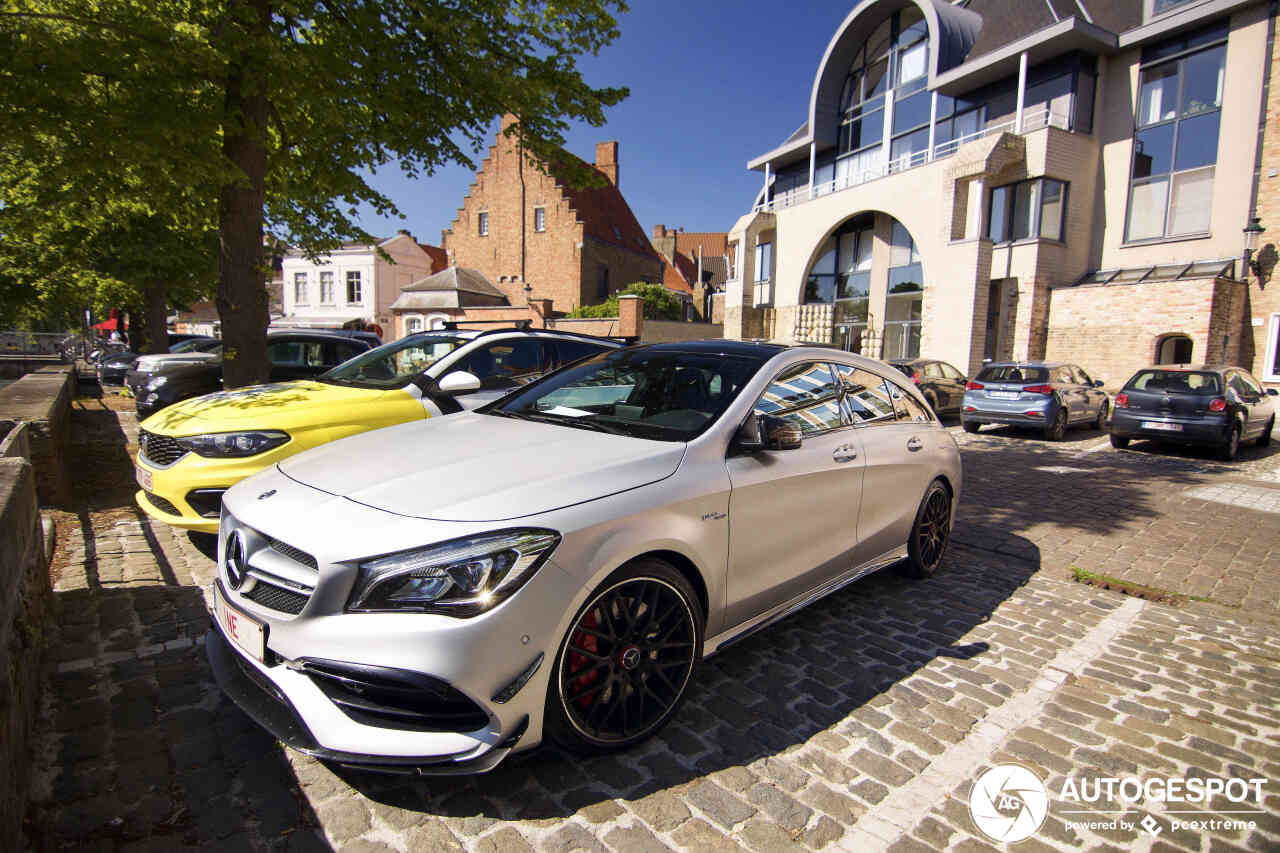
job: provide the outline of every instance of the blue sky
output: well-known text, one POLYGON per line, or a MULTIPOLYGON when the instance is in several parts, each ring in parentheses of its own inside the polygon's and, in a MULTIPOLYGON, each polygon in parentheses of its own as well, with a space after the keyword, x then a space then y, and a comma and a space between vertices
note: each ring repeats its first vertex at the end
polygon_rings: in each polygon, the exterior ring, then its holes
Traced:
MULTIPOLYGON (((632 96, 606 113, 608 123, 599 129, 581 124, 569 130, 566 148, 591 162, 597 141, 619 140, 620 188, 647 233, 658 223, 694 231, 727 231, 749 207, 762 183, 763 174, 746 170, 746 161, 780 143, 804 121, 813 77, 829 38, 856 2, 778 7, 755 0, 736 4, 633 0, 631 10, 619 17, 620 37, 597 57, 586 57, 579 63, 588 82, 596 86, 629 86, 632 96)), ((410 181, 393 165, 376 174, 373 184, 391 198, 406 216, 405 221, 382 218, 367 210, 360 223, 373 234, 386 235, 405 227, 421 241, 439 245, 441 229, 450 225, 474 175, 460 166, 443 169, 433 176, 410 181)))

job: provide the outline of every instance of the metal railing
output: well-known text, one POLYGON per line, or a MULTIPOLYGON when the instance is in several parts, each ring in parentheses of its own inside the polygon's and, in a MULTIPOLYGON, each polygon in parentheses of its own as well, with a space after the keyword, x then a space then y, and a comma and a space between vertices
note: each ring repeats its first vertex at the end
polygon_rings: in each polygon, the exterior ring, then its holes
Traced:
POLYGON ((1023 135, 1049 127, 1070 130, 1069 116, 1055 113, 1046 107, 1040 109, 1024 112, 1021 131, 1017 130, 1017 120, 1013 119, 935 145, 931 156, 927 149, 882 160, 870 167, 865 167, 849 174, 840 176, 831 181, 802 186, 776 194, 774 198, 755 208, 755 212, 772 212, 790 207, 843 190, 862 185, 874 180, 911 170, 954 155, 960 147, 970 142, 1003 133, 1023 135))

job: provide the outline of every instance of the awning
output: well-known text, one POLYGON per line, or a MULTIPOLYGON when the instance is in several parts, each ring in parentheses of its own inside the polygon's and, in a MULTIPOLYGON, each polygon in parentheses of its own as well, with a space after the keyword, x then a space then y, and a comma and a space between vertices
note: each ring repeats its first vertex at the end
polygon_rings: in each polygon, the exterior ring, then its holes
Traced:
POLYGON ((373 317, 360 313, 336 313, 324 315, 292 316, 273 319, 268 328, 275 329, 307 328, 328 329, 336 329, 353 320, 373 321, 373 317))

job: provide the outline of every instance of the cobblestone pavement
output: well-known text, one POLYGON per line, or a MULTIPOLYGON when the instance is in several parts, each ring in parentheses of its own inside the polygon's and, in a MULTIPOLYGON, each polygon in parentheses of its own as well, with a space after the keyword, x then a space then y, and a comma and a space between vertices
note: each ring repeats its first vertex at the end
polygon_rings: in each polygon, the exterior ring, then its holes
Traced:
POLYGON ((213 572, 208 543, 151 523, 132 509, 126 443, 137 430, 130 417, 85 401, 75 415, 75 464, 86 487, 82 504, 59 511, 55 580, 61 613, 25 842, 31 850, 106 850, 589 851, 1000 850, 977 830, 966 806, 974 778, 992 765, 1018 762, 1047 782, 1050 810, 1041 830, 1016 850, 1280 850, 1280 644, 1266 611, 1275 607, 1280 527, 1273 513, 1187 495, 1198 488, 1264 488, 1280 458, 1255 450, 1236 468, 1188 456, 1091 450, 1105 435, 1073 433, 1060 445, 1004 434, 962 435, 967 484, 951 556, 936 577, 917 583, 889 571, 870 577, 706 661, 679 716, 658 737, 625 754, 583 761, 546 748, 510 760, 486 777, 414 780, 339 771, 280 747, 219 695, 204 660, 205 592, 213 572), (1198 806, 1156 802, 1072 803, 1059 796, 1064 784, 1103 776, 1268 779, 1262 803, 1213 800, 1210 814, 1180 814, 1198 806), (1173 608, 1070 581, 1069 566, 1134 573, 1218 600, 1173 608), (1245 825, 1187 830, 1171 822, 1239 817, 1245 825))

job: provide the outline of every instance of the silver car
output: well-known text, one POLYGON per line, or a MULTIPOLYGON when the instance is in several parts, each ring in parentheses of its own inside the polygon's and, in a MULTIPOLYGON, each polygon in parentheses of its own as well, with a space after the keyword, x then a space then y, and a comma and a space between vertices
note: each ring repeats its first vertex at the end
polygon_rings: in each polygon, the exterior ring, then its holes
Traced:
POLYGON ((967 383, 961 409, 962 427, 967 432, 976 433, 983 424, 999 424, 1040 430, 1048 440, 1061 441, 1070 426, 1086 424, 1100 430, 1105 428, 1110 404, 1108 396, 1102 389, 1103 382, 1092 378, 1081 368, 1073 364, 1044 362, 986 363, 977 375, 967 383))
POLYGON ((895 368, 845 352, 708 340, 618 349, 563 369, 476 411, 364 433, 299 454, 234 486, 223 498, 209 657, 222 690, 281 741, 308 754, 363 768, 429 774, 480 772, 548 737, 577 752, 620 750, 652 735, 676 713, 700 659, 869 573, 896 563, 920 578, 935 572, 946 551, 962 477, 959 451, 918 392, 895 368))

